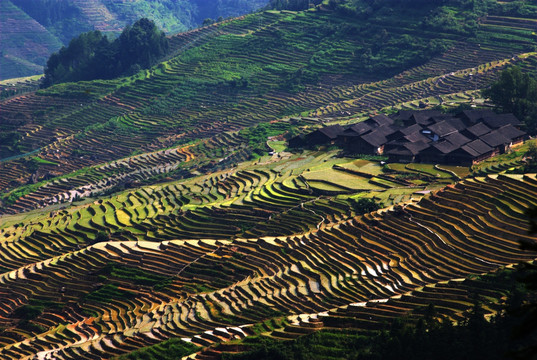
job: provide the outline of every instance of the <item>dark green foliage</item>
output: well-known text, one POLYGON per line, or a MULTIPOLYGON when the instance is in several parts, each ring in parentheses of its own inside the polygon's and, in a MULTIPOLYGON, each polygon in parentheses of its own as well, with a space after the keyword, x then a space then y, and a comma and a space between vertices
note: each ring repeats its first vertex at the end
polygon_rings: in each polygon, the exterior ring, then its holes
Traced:
POLYGON ((122 75, 131 75, 142 69, 148 68, 155 64, 168 51, 168 41, 163 32, 158 30, 153 21, 143 17, 132 26, 127 26, 116 40, 111 41, 99 31, 93 31, 79 35, 70 42, 68 47, 62 47, 58 53, 53 53, 47 62, 43 84, 46 87, 59 83, 86 80, 101 79, 110 79, 122 75))
POLYGON ((110 234, 104 231, 99 231, 96 235, 94 239, 89 241, 88 243, 91 245, 94 244, 101 242, 105 242, 110 240, 110 234))
POLYGON ((263 123, 258 125, 254 127, 244 129, 239 132, 242 138, 246 140, 248 144, 257 155, 262 155, 266 154, 270 150, 266 143, 269 137, 284 134, 285 132, 292 131, 296 126, 292 125, 288 122, 278 122, 276 123, 263 123))
POLYGON ((175 360, 196 352, 200 350, 198 347, 192 344, 177 338, 173 338, 158 344, 140 349, 124 355, 114 358, 114 360, 175 360))
POLYGON ((117 60, 121 65, 125 72, 135 73, 134 69, 138 66, 142 68, 148 68, 156 63, 158 59, 166 53, 168 49, 168 41, 163 32, 157 28, 153 21, 143 17, 132 26, 127 26, 120 35, 118 41, 119 54, 117 55, 117 60))
POLYGON ((498 80, 492 83, 490 87, 482 91, 483 96, 490 99, 501 111, 513 113, 520 119, 524 121, 527 132, 531 134, 537 133, 537 81, 527 73, 523 73, 521 69, 515 66, 502 71, 498 80))
POLYGON ((322 360, 330 359, 349 360, 412 360, 493 359, 532 359, 536 349, 530 335, 534 334, 537 311, 529 313, 526 303, 532 296, 532 286, 522 286, 521 280, 527 283, 537 284, 537 271, 522 266, 514 270, 507 269, 491 274, 476 277, 476 281, 488 283, 493 287, 504 287, 509 295, 502 315, 495 316, 488 322, 484 317, 485 312, 477 296, 473 307, 458 324, 453 324, 447 319, 431 304, 417 309, 407 317, 397 319, 385 324, 385 329, 381 331, 358 331, 350 329, 334 330, 323 330, 294 340, 285 342, 263 337, 246 338, 243 344, 251 350, 238 354, 224 354, 221 360, 322 360))
POLYGON ((123 280, 127 280, 137 285, 156 286, 162 288, 171 281, 168 277, 163 275, 152 273, 148 271, 116 263, 111 263, 98 272, 98 274, 106 278, 111 278, 123 280))
POLYGON ((479 306, 476 306, 464 322, 457 326, 445 321, 441 323, 428 316, 416 322, 405 319, 396 319, 382 332, 361 332, 350 330, 326 330, 302 337, 290 342, 281 342, 266 338, 259 338, 244 342, 253 350, 240 354, 224 354, 222 360, 318 360, 333 359, 362 360, 398 360, 437 359, 441 360, 462 359, 507 359, 509 349, 511 329, 515 325, 511 319, 497 318, 490 322, 484 320, 479 306))
POLYGON ((37 318, 42 312, 44 308, 43 306, 35 305, 23 305, 15 310, 13 313, 13 317, 19 318, 23 320, 31 320, 37 318))
POLYGON ((375 211, 383 207, 383 203, 379 203, 374 200, 370 198, 360 198, 355 200, 351 203, 351 204, 355 213, 359 215, 375 211))
POLYGON ((14 311, 12 316, 26 322, 35 319, 41 315, 44 311, 53 309, 55 310, 59 310, 63 308, 64 304, 49 300, 41 299, 31 298, 26 305, 21 306, 14 311))
POLYGON ((92 292, 87 294, 84 298, 84 300, 97 302, 104 303, 110 302, 111 300, 118 299, 126 299, 131 298, 134 294, 131 292, 119 289, 117 284, 110 283, 102 286, 98 289, 92 292))
POLYGON ((12 147, 16 146, 18 142, 21 138, 22 137, 20 133, 15 131, 0 131, 0 143, 4 144, 5 146, 12 147))

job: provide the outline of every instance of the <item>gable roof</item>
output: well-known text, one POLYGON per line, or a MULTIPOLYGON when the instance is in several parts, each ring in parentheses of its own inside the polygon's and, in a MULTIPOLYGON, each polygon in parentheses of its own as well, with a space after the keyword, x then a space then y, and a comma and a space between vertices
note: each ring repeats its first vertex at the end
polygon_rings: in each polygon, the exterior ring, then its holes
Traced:
POLYGON ((472 136, 477 137, 479 137, 483 135, 492 131, 489 127, 482 122, 478 123, 467 128, 466 128, 465 132, 472 136))
POLYGON ((465 145, 455 151, 457 153, 462 151, 463 152, 469 155, 474 158, 475 158, 481 155, 480 153, 479 153, 471 147, 467 145, 465 145))
POLYGON ((422 126, 418 124, 412 124, 412 125, 399 129, 398 131, 405 136, 408 135, 415 133, 419 133, 420 130, 422 130, 422 126))
POLYGON ((488 126, 494 129, 496 129, 509 124, 516 126, 518 126, 522 123, 512 114, 494 114, 490 116, 488 116, 483 118, 483 122, 488 126))
POLYGON ((473 141, 461 147, 461 148, 465 149, 466 147, 470 148, 479 155, 482 155, 487 153, 493 151, 493 148, 489 146, 481 140, 477 139, 473 141))
POLYGON ((455 117, 451 114, 442 114, 440 115, 432 116, 431 119, 434 123, 437 123, 443 121, 448 121, 454 118, 455 117))
POLYGON ((403 144, 405 145, 403 146, 411 151, 413 155, 416 155, 430 146, 430 144, 424 141, 418 141, 416 142, 403 144))
POLYGON ((505 125, 498 129, 497 131, 501 133, 502 135, 511 140, 522 137, 527 134, 525 132, 518 129, 513 126, 514 125, 508 124, 510 125, 505 125))
POLYGON ((411 118, 408 120, 412 120, 417 124, 424 126, 426 126, 434 123, 433 119, 430 116, 426 115, 417 114, 413 114, 411 118))
POLYGON ((436 149, 440 152, 444 154, 447 154, 459 148, 448 141, 441 141, 430 146, 436 149))
POLYGON ((444 138, 445 139, 457 147, 459 147, 472 141, 460 133, 456 132, 449 135, 444 138))
POLYGON ((396 127, 389 125, 383 125, 376 128, 373 130, 376 131, 383 135, 383 136, 387 136, 393 134, 398 130, 397 127, 396 127))
POLYGON ((396 143, 387 150, 385 152, 386 155, 402 155, 413 156, 417 155, 422 151, 430 146, 428 143, 421 141, 417 142, 411 143, 410 142, 404 143, 396 143))
POLYGON ((437 110, 423 110, 421 111, 414 111, 411 117, 412 118, 419 124, 425 125, 433 123, 435 121, 431 118, 443 116, 444 115, 441 111, 437 110))
POLYGON ((361 137, 362 140, 375 147, 380 147, 380 146, 385 144, 387 141, 386 137, 380 132, 381 131, 375 130, 362 136, 361 137))
POLYGON ((454 117, 452 117, 445 120, 446 121, 453 127, 459 131, 461 131, 467 128, 466 124, 462 121, 462 119, 454 117))
POLYGON ((399 110, 397 113, 390 115, 391 118, 395 120, 401 120, 399 121, 410 119, 410 118, 413 114, 416 111, 412 110, 399 110))
POLYGON ((426 142, 430 142, 430 139, 428 138, 420 132, 418 131, 404 136, 403 140, 404 139, 409 142, 417 142, 421 141, 426 142))
POLYGON ((481 119, 492 116, 496 115, 492 110, 486 109, 484 110, 466 110, 461 112, 460 116, 468 121, 473 124, 478 122, 481 119))
POLYGON ((441 122, 430 125, 426 128, 441 137, 444 137, 450 134, 457 132, 457 129, 445 121, 441 121, 441 122))
POLYGON ((354 133, 359 135, 364 134, 369 131, 373 129, 374 128, 370 125, 364 122, 360 122, 351 126, 344 131, 345 134, 349 134, 354 133))
POLYGON ((343 133, 344 129, 338 124, 337 125, 333 125, 321 128, 317 130, 318 132, 323 134, 331 139, 335 139, 338 135, 343 133))
POLYGON ((368 124, 375 126, 392 125, 394 124, 394 120, 387 116, 382 114, 378 115, 376 115, 371 117, 367 120, 364 122, 368 124))
POLYGON ((496 147, 502 145, 507 144, 511 142, 511 139, 509 139, 503 135, 500 131, 496 130, 482 136, 480 139, 488 145, 492 147, 496 147))

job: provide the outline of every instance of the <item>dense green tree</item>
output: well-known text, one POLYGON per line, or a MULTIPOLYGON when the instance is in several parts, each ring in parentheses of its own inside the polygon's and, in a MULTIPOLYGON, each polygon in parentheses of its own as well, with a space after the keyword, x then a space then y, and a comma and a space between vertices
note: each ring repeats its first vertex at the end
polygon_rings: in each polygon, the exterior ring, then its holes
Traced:
POLYGON ((383 207, 383 203, 378 203, 374 200, 369 198, 359 198, 352 203, 353 208, 356 214, 363 214, 378 210, 379 209, 383 207))
POLYGON ((131 26, 127 26, 116 40, 111 41, 99 31, 93 31, 81 34, 70 42, 68 47, 62 47, 59 52, 51 55, 45 68, 44 87, 59 83, 75 81, 99 79, 108 79, 123 75, 130 75, 142 69, 148 68, 155 64, 168 50, 168 41, 163 32, 158 29, 153 21, 143 17, 131 26))
POLYGON ((207 26, 215 23, 215 20, 214 20, 210 18, 207 18, 203 20, 202 25, 203 26, 207 26))
POLYGON ((537 81, 527 73, 524 73, 519 67, 515 66, 502 71, 498 80, 491 84, 491 86, 482 91, 482 95, 492 101, 498 109, 504 112, 510 112, 514 114, 525 123, 526 131, 533 134, 537 133, 537 81))

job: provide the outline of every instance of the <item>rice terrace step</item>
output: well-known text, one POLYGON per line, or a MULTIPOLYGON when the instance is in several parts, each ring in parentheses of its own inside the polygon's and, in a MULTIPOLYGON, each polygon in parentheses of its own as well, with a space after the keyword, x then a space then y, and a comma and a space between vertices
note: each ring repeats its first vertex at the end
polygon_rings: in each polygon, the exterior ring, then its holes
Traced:
POLYGON ((33 69, 46 64, 28 48, 13 56, 13 43, 29 37, 49 59, 41 75, 0 81, 0 359, 228 359, 381 359, 534 358, 536 326, 530 321, 536 298, 531 277, 536 266, 537 150, 535 118, 537 4, 533 1, 420 1, 312 0, 200 1, 49 1, 46 10, 38 2, 2 1, 0 24, 10 24, 2 38, 1 72, 33 69), (66 28, 74 26, 95 30, 64 41, 66 28), (505 89, 516 97, 503 103, 505 89))

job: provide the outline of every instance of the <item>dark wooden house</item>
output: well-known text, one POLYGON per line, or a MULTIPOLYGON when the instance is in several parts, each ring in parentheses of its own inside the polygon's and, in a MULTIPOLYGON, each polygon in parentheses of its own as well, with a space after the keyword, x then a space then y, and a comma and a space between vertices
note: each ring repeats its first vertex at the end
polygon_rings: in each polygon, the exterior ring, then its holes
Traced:
POLYGON ((308 147, 309 146, 328 144, 333 144, 339 135, 343 134, 344 130, 340 125, 331 125, 333 126, 328 126, 318 129, 311 133, 306 136, 305 141, 308 147))
POLYGON ((304 134, 300 134, 288 140, 288 144, 290 148, 301 148, 306 147, 306 143, 305 138, 306 138, 304 134))
POLYGON ((461 131, 462 134, 471 139, 476 139, 492 131, 492 129, 490 128, 482 122, 480 122, 465 129, 461 131))
POLYGON ((482 141, 492 148, 496 150, 501 154, 505 152, 511 144, 511 140, 505 136, 498 130, 495 130, 491 132, 480 137, 482 141))
POLYGON ((464 145, 450 153, 449 157, 452 164, 456 164, 462 166, 470 166, 486 159, 499 153, 479 139, 478 139, 464 145))
POLYGON ((347 150, 353 153, 358 154, 381 155, 384 150, 384 146, 387 142, 387 138, 382 134, 382 132, 377 129, 364 135, 358 137, 351 143, 347 144, 347 150))

